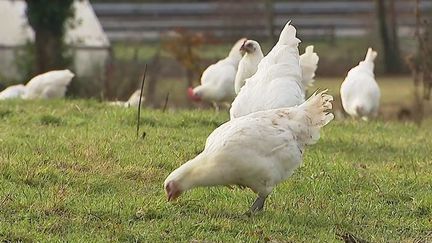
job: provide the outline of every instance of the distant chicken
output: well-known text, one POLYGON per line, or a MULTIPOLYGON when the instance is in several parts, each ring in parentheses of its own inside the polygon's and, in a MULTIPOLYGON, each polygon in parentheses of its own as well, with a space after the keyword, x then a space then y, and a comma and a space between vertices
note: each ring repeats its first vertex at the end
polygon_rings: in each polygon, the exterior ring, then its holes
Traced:
POLYGON ((310 45, 306 47, 305 51, 306 52, 301 55, 300 56, 300 60, 299 60, 302 71, 302 82, 306 90, 311 86, 313 85, 314 81, 315 73, 317 69, 318 65, 319 57, 314 51, 314 45, 310 45))
MULTIPOLYGON (((125 105, 129 107, 138 107, 138 106, 140 102, 140 98, 141 90, 139 89, 132 94, 128 100, 125 105)), ((141 97, 141 104, 145 101, 145 97, 141 97)))
POLYGON ((201 85, 194 88, 188 88, 188 94, 191 99, 195 101, 199 101, 203 100, 209 102, 215 103, 232 102, 235 96, 234 85, 234 81, 240 59, 241 60, 243 52, 240 49, 245 40, 245 38, 238 40, 232 48, 228 56, 214 64, 210 65, 203 73, 201 79, 201 85))
MULTIPOLYGON (((139 89, 132 94, 128 100, 129 101, 119 101, 109 102, 110 105, 120 106, 128 108, 131 107, 138 107, 139 103, 140 96, 141 90, 139 89)), ((142 105, 145 101, 145 99, 144 95, 141 99, 141 103, 142 105)))
POLYGON ((244 84, 246 80, 255 74, 258 68, 258 65, 264 56, 262 52, 261 48, 258 42, 253 40, 246 40, 243 44, 240 49, 244 51, 246 55, 244 55, 239 63, 238 68, 235 79, 235 91, 237 95, 244 84))
POLYGON ((355 67, 350 70, 341 86, 340 91, 343 108, 349 115, 355 118, 359 117, 366 120, 377 116, 380 100, 380 89, 375 79, 374 70, 374 61, 378 53, 369 48, 363 62, 362 61, 355 67))
POLYGON ((186 191, 198 187, 205 187, 223 185, 237 185, 250 188, 259 195, 247 213, 254 213, 263 209, 265 200, 276 185, 282 182, 292 175, 302 162, 302 156, 306 145, 316 144, 320 136, 320 128, 329 123, 335 117, 329 111, 332 107, 333 97, 324 92, 313 94, 308 100, 299 106, 294 107, 260 111, 231 120, 214 130, 207 139, 204 150, 197 156, 176 169, 165 179, 164 186, 169 201, 174 200, 186 191))
POLYGON ((26 87, 24 85, 20 84, 16 85, 13 85, 8 87, 2 91, 0 93, 0 100, 13 99, 17 98, 21 98, 25 92, 26 91, 26 87))
POLYGON ((71 71, 66 69, 67 70, 62 70, 50 71, 36 76, 29 81, 26 85, 26 89, 23 95, 23 99, 50 99, 61 98, 65 96, 66 91, 67 87, 75 75, 71 71))
MULTIPOLYGON (((240 61, 236 76, 235 83, 235 90, 237 95, 240 91, 241 87, 243 86, 247 79, 251 77, 257 72, 258 66, 260 62, 264 56, 261 50, 259 43, 253 40, 247 40, 242 46, 242 48, 246 53, 240 61)), ((305 53, 303 53, 300 57, 299 63, 302 70, 302 82, 306 91, 314 82, 315 72, 317 68, 319 59, 318 55, 313 51, 315 46, 311 45, 306 47, 305 53)))
POLYGON ((302 82, 302 71, 299 62, 299 58, 298 45, 300 41, 296 36, 296 29, 288 22, 280 34, 279 40, 269 53, 259 63, 257 72, 250 78, 246 82, 233 102, 231 108, 230 113, 231 119, 249 114, 253 112, 285 107, 290 107, 304 103, 305 88, 302 82))

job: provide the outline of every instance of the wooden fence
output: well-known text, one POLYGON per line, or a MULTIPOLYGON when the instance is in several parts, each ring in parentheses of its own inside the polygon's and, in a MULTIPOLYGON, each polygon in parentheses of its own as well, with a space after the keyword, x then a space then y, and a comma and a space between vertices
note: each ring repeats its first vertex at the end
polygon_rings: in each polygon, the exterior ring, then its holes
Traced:
MULTIPOLYGON (((123 40, 141 41, 159 39, 161 35, 177 28, 182 28, 224 39, 233 39, 243 36, 250 36, 258 38, 269 37, 271 22, 274 32, 279 33, 280 29, 288 20, 292 20, 302 37, 313 38, 325 36, 359 36, 364 35, 375 28, 376 24, 375 8, 374 1, 370 0, 320 1, 306 1, 273 2, 272 6, 265 5, 265 1, 240 0, 236 1, 224 1, 181 3, 93 3, 94 9, 111 41, 123 40)), ((414 23, 414 1, 408 0, 396 0, 395 5, 398 18, 397 20, 401 35, 407 35, 412 32, 414 23)), ((422 11, 432 11, 432 1, 422 0, 421 5, 422 11)))

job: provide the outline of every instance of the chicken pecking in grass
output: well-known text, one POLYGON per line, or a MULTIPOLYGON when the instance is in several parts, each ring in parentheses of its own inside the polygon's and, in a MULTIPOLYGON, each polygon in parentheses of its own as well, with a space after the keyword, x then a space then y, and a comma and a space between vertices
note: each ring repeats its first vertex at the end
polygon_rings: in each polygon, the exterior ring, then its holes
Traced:
POLYGON ((275 186, 290 177, 302 162, 302 156, 306 145, 316 144, 320 136, 320 129, 331 121, 334 116, 329 111, 332 107, 333 97, 323 92, 313 94, 307 101, 297 107, 282 108, 256 112, 242 117, 230 120, 213 131, 207 139, 204 150, 197 156, 176 169, 165 179, 164 186, 169 201, 174 200, 186 191, 198 187, 205 187, 223 185, 237 185, 252 189, 258 196, 247 213, 254 213, 263 209, 265 201, 275 186))

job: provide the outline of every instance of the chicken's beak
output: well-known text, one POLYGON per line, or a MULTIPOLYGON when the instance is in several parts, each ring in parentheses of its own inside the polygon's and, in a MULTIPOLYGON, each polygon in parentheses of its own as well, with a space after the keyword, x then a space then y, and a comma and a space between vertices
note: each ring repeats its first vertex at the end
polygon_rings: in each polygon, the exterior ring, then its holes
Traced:
POLYGON ((173 201, 178 198, 179 195, 173 192, 170 192, 167 196, 168 203, 169 202, 173 201))
POLYGON ((197 96, 194 92, 192 87, 189 87, 187 91, 188 95, 188 96, 192 101, 196 101, 197 102, 201 101, 201 97, 197 96))
POLYGON ((246 41, 241 47, 240 50, 244 52, 245 53, 252 53, 254 52, 254 48, 252 44, 251 43, 247 44, 246 45, 246 41))
POLYGON ((167 197, 168 202, 172 201, 178 198, 181 194, 181 192, 176 185, 175 182, 171 181, 166 185, 165 191, 166 189, 167 197))
POLYGON ((246 49, 245 44, 247 41, 247 39, 245 39, 245 40, 241 46, 240 49, 241 50, 239 51, 246 52, 246 49))

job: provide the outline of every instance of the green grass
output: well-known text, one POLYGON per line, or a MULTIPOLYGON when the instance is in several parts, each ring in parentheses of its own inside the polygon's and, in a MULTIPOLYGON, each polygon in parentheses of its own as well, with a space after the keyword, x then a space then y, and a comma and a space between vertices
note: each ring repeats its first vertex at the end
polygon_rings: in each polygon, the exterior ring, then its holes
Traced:
POLYGON ((303 166, 288 180, 275 189, 268 200, 265 211, 251 218, 242 215, 256 197, 251 191, 225 188, 197 189, 187 193, 174 203, 167 203, 162 184, 165 177, 174 169, 201 151, 208 134, 229 117, 225 112, 216 114, 211 111, 171 111, 164 113, 152 110, 143 110, 141 130, 146 132, 145 139, 137 139, 135 132, 136 110, 112 107, 93 101, 71 100, 67 101, 13 101, 0 103, 0 240, 13 241, 106 241, 187 242, 193 240, 212 242, 254 242, 261 241, 284 242, 332 242, 339 241, 337 234, 349 234, 373 242, 411 242, 422 239, 427 242, 432 240, 432 193, 431 174, 432 120, 427 120, 420 129, 411 123, 335 121, 323 129, 321 140, 306 151, 303 166))

